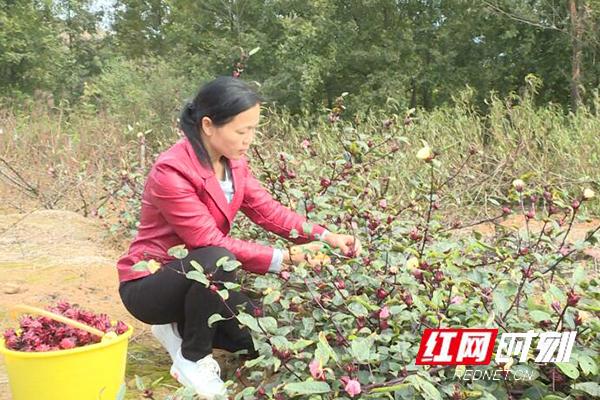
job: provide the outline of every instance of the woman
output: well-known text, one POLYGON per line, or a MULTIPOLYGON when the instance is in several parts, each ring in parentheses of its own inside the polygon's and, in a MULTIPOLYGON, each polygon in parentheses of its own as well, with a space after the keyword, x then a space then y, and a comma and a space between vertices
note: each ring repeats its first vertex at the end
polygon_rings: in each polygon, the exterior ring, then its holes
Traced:
POLYGON ((219 77, 201 88, 194 100, 186 106, 181 116, 181 127, 185 136, 159 157, 149 173, 142 198, 141 218, 137 235, 126 254, 118 262, 121 298, 128 311, 139 320, 152 325, 152 332, 168 351, 173 361, 171 373, 182 385, 193 388, 200 396, 210 399, 225 393, 219 367, 211 355, 213 347, 232 351, 247 350, 250 356, 257 356, 248 329, 240 329, 234 318, 208 326, 207 321, 212 314, 218 313, 227 318, 238 305, 244 305, 249 313, 253 309, 245 293, 230 291, 230 298, 224 303, 218 294, 201 283, 186 278, 184 273, 192 269, 191 261, 197 261, 216 282, 235 281, 235 274, 216 267, 216 261, 223 257, 238 260, 244 270, 260 274, 278 273, 284 265, 295 265, 304 261, 304 248, 314 249, 313 240, 321 240, 349 255, 360 252, 360 242, 351 236, 332 233, 315 224, 308 235, 303 228, 306 219, 280 204, 269 195, 250 171, 245 156, 252 142, 259 123, 261 101, 257 94, 238 78, 219 77), (290 252, 232 238, 227 235, 236 214, 240 209, 254 222, 268 230, 297 243, 290 252), (140 260, 158 260, 162 267, 155 273, 133 270, 132 266, 140 260), (184 260, 175 260, 167 254, 168 249, 182 243, 190 251, 184 260), (299 233, 296 238, 289 238, 292 229, 299 233))

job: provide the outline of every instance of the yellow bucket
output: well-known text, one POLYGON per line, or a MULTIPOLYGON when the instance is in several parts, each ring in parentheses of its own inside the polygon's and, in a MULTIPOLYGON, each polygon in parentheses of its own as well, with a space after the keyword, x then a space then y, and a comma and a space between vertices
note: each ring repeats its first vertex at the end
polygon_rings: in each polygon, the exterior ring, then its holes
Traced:
POLYGON ((63 350, 43 352, 23 352, 6 349, 4 338, 0 338, 0 353, 4 355, 13 400, 114 400, 123 393, 128 341, 133 331, 132 326, 123 334, 117 336, 109 333, 108 335, 101 331, 65 317, 42 309, 28 306, 17 306, 11 311, 39 314, 87 331, 102 338, 102 342, 86 346, 63 350))

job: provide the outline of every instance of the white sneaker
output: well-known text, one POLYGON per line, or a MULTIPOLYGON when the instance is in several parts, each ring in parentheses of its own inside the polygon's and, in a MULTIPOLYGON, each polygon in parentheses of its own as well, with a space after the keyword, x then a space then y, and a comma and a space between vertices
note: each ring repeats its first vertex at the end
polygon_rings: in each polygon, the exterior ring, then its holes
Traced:
POLYGON ((168 323, 170 324, 158 325, 151 325, 151 332, 168 352, 172 360, 174 362, 178 351, 181 348, 182 340, 177 330, 177 323, 168 323))
POLYGON ((209 400, 218 399, 226 396, 227 392, 223 382, 220 377, 220 366, 211 354, 196 362, 185 359, 182 355, 181 350, 178 350, 170 372, 175 379, 184 386, 193 389, 203 399, 209 400))

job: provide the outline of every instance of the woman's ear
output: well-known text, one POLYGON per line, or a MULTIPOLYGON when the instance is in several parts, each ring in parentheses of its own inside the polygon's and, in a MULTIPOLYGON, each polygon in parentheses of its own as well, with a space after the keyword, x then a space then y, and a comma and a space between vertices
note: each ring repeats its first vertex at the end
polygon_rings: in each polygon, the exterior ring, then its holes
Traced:
POLYGON ((207 136, 212 136, 214 132, 214 125, 212 121, 209 117, 205 116, 204 116, 201 121, 201 131, 207 136))

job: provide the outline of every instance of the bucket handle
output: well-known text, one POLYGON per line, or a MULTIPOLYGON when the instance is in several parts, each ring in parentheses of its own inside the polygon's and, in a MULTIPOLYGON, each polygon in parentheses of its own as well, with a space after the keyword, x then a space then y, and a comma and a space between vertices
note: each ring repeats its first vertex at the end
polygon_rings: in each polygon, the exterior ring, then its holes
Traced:
POLYGON ((13 318, 16 318, 16 314, 28 313, 40 315, 85 331, 101 338, 105 337, 105 332, 69 318, 59 314, 36 307, 21 304, 15 306, 11 308, 10 313, 13 318))

